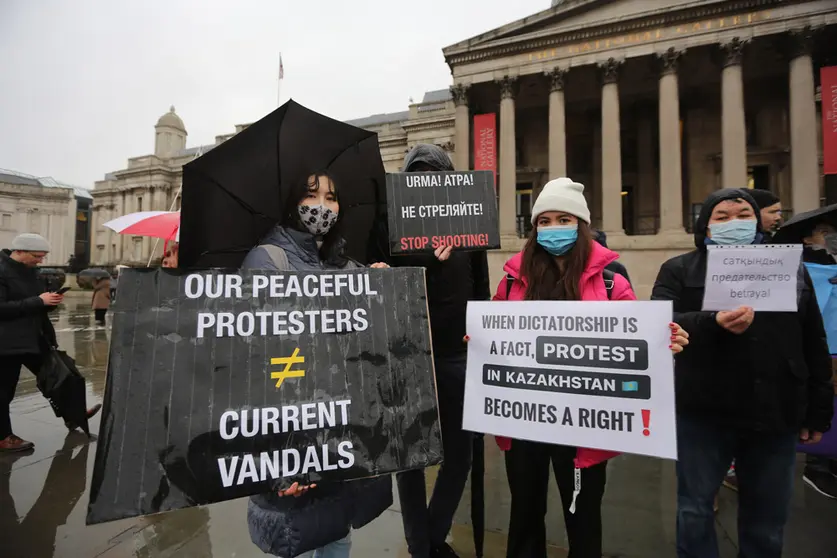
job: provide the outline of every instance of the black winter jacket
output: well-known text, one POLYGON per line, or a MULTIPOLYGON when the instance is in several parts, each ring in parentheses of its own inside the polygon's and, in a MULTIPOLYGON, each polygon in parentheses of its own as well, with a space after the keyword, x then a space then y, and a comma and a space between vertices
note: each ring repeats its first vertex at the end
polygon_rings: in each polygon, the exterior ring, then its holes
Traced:
MULTIPOLYGON (((343 538, 353 529, 362 527, 382 514, 392 503, 392 485, 391 474, 378 477, 347 482, 322 482, 314 489, 300 497, 280 497, 274 492, 252 496, 248 509, 248 526, 252 541, 264 552, 278 556, 290 557, 343 538)), ((265 248, 255 247, 244 259, 241 269, 255 269, 304 271, 322 269, 337 269, 320 260, 317 244, 312 234, 276 225, 262 241, 264 245, 272 245, 282 249, 287 257, 287 267, 279 269, 265 248)), ((358 267, 350 260, 343 268, 350 269, 358 267)))
POLYGON ((797 313, 757 312, 751 325, 741 336, 730 333, 717 324, 715 312, 702 311, 707 258, 705 243, 707 226, 713 207, 723 200, 741 198, 752 204, 758 216, 758 208, 746 192, 728 189, 715 192, 704 204, 695 227, 696 250, 668 260, 661 267, 652 292, 652 300, 673 300, 674 320, 690 334, 690 345, 675 358, 675 381, 678 413, 696 416, 731 427, 766 432, 789 432, 805 427, 822 432, 829 430, 833 412, 833 389, 831 381, 831 362, 822 321, 810 278, 804 268, 800 268, 799 307, 797 313))
POLYGON ((48 313, 56 307, 47 307, 39 297, 44 291, 44 283, 39 279, 36 268, 30 268, 12 259, 9 250, 1 250, 0 255, 0 355, 37 354, 44 352, 48 348, 44 342, 56 345, 54 328, 48 318, 48 313))

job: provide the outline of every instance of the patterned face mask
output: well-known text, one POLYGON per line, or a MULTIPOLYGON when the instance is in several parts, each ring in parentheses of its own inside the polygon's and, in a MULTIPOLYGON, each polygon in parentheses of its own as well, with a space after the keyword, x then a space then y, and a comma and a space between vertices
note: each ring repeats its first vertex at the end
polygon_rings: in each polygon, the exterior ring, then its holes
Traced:
POLYGON ((321 236, 327 234, 337 221, 338 213, 331 210, 321 204, 319 205, 299 205, 298 208, 300 219, 310 233, 317 236, 321 236))

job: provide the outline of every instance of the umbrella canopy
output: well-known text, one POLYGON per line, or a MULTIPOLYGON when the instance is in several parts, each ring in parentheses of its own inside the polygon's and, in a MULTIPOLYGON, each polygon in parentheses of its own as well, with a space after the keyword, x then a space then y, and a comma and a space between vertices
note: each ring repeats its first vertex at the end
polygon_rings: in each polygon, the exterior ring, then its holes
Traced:
POLYGON ((81 428, 89 437, 90 433, 87 414, 85 381, 75 365, 75 361, 66 352, 56 349, 52 349, 45 354, 41 367, 37 374, 37 384, 38 388, 51 404, 56 415, 81 428))
POLYGON ((37 268, 38 278, 42 281, 47 291, 54 292, 60 289, 64 285, 66 278, 66 274, 63 269, 51 268, 37 268))
POLYGON ((385 203, 385 175, 376 134, 329 118, 291 101, 207 153, 184 166, 182 201, 182 234, 179 256, 179 267, 239 267, 247 252, 256 245, 284 215, 291 186, 300 182, 316 171, 327 170, 336 183, 340 205, 340 217, 348 245, 348 256, 366 264, 370 233, 376 214, 376 205, 385 203))
POLYGON ((78 286, 82 288, 92 288, 94 283, 97 279, 108 278, 110 277, 110 273, 106 270, 99 268, 89 268, 78 273, 76 279, 78 286))
POLYGON ((102 225, 120 234, 154 237, 169 240, 179 240, 180 212, 158 211, 142 211, 128 214, 109 221, 102 225))
POLYGON ((811 229, 816 223, 823 222, 827 223, 837 228, 837 204, 833 204, 796 215, 787 221, 774 236, 774 242, 784 244, 797 243, 801 243, 803 238, 809 234, 811 229))

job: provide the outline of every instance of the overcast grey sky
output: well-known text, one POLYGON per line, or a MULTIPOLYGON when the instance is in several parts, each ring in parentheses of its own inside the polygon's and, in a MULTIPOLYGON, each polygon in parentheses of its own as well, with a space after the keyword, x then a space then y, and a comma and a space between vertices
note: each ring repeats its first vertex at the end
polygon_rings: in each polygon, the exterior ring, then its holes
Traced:
POLYGON ((452 81, 441 48, 550 7, 550 0, 423 0, 417 3, 398 0, 148 0, 131 2, 107 0, 0 0, 0 166, 89 188, 107 172, 125 168, 127 158, 152 153, 156 120, 174 104, 189 133, 188 146, 214 142, 214 136, 234 131, 234 125, 254 121, 276 108, 279 51, 284 59, 283 101, 291 97, 308 107, 338 119, 358 118, 376 113, 406 110, 410 96, 419 101, 425 91, 448 87, 452 81))

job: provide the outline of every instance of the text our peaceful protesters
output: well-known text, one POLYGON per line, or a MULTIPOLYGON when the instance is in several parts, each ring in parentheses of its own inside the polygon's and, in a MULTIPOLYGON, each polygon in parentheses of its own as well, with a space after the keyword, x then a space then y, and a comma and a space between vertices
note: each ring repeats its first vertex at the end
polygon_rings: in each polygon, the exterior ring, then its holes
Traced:
MULTIPOLYGON (((254 275, 247 291, 241 276, 236 274, 214 275, 190 274, 185 281, 185 294, 187 298, 196 299, 204 297, 211 299, 222 298, 285 298, 301 297, 310 298, 324 298, 354 296, 377 296, 377 291, 371 287, 369 274, 336 273, 329 275, 254 275)), ((365 308, 348 309, 285 310, 277 311, 266 310, 241 312, 197 312, 197 338, 202 338, 210 331, 214 337, 288 335, 298 335, 304 333, 336 333, 364 331, 370 326, 365 308)))
POLYGON ((102 440, 95 463, 87 522, 93 523, 234 499, 286 488, 290 482, 316 483, 352 480, 437 464, 442 458, 435 383, 431 374, 415 374, 415 370, 433 370, 424 275, 421 268, 290 271, 286 272, 203 270, 181 274, 164 270, 127 270, 116 304, 104 415, 120 437, 102 440), (409 428, 410 424, 423 424, 421 431, 409 428))

